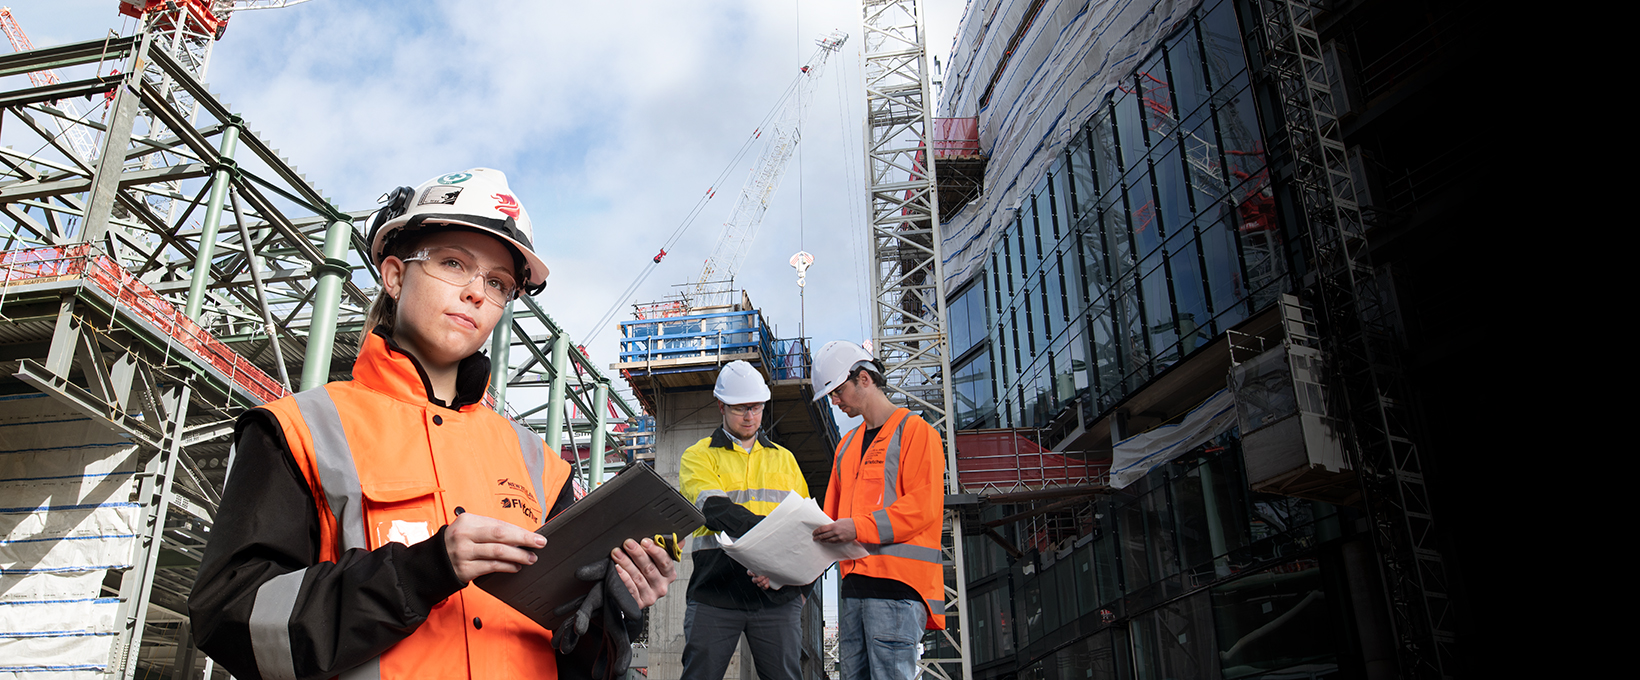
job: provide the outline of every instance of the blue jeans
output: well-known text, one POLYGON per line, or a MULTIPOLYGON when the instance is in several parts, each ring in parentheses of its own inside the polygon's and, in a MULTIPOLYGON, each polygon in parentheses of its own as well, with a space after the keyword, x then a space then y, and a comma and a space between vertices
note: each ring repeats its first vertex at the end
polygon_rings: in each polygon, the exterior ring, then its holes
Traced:
POLYGON ((926 626, 927 612, 924 604, 915 600, 897 600, 858 598, 842 598, 839 604, 839 638, 838 649, 841 680, 912 680, 917 676, 918 647, 926 626))

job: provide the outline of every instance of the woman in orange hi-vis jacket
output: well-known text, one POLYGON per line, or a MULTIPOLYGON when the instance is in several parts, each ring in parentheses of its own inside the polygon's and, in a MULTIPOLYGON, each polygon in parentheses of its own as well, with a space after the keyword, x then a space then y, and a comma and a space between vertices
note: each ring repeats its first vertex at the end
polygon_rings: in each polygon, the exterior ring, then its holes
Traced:
POLYGON ((577 630, 549 632, 469 582, 488 572, 517 572, 546 541, 532 530, 575 500, 566 462, 543 451, 542 439, 480 404, 490 377, 490 361, 481 353, 509 300, 542 289, 548 270, 533 250, 531 222, 499 171, 481 168, 440 176, 416 188, 396 188, 371 224, 370 255, 382 273, 382 291, 371 311, 352 378, 272 402, 243 416, 236 429, 234 461, 189 607, 196 644, 239 678, 530 678, 620 677, 630 654, 626 633, 677 576, 672 561, 661 547, 629 540, 601 564, 604 644, 573 645, 577 630))
POLYGON ((856 344, 835 340, 815 355, 812 377, 816 399, 827 398, 846 414, 864 419, 838 446, 824 509, 836 522, 814 530, 814 540, 829 542, 857 541, 871 553, 865 558, 841 562, 838 649, 842 680, 911 680, 917 674, 918 644, 925 629, 944 629, 944 577, 940 546, 944 496, 944 449, 938 433, 921 418, 891 403, 884 392, 883 366, 856 344))

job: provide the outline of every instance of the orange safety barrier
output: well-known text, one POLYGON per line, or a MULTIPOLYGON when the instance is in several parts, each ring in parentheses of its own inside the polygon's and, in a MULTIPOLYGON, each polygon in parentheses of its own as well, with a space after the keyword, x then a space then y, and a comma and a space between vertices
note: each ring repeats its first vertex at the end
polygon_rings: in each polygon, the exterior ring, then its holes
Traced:
POLYGON ((0 253, 0 281, 6 286, 67 280, 89 280, 115 300, 116 307, 123 307, 152 324, 176 341, 189 352, 210 364, 236 384, 266 403, 289 394, 284 386, 180 312, 167 300, 105 255, 95 250, 88 243, 70 246, 32 248, 0 253))

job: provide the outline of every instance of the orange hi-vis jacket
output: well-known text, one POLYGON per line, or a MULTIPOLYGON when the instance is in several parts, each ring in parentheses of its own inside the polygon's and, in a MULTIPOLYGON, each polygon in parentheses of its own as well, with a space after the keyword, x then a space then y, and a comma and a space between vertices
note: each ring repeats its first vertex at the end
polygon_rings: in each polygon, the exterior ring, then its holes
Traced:
MULTIPOLYGON (((571 472, 568 464, 556 456, 545 456, 540 437, 477 403, 452 411, 431 406, 417 368, 405 356, 388 351, 381 336, 367 334, 350 382, 335 382, 263 406, 275 415, 318 506, 321 561, 335 561, 349 548, 374 550, 392 541, 409 545, 430 538, 462 512, 471 511, 533 530, 540 526, 571 472)), ((428 618, 408 636, 364 666, 341 674, 341 678, 556 678, 556 662, 548 631, 472 584, 434 606, 428 618)), ((259 590, 250 628, 257 664, 264 677, 279 676, 278 668, 290 668, 290 618, 302 581, 302 570, 267 581, 259 590)))
POLYGON ((875 442, 863 443, 865 423, 852 430, 838 447, 823 509, 834 519, 853 518, 858 540, 871 554, 862 559, 841 561, 840 571, 843 577, 853 574, 897 580, 914 588, 923 598, 928 612, 927 629, 945 629, 944 577, 941 538, 943 519, 945 453, 938 433, 920 417, 901 407, 885 422, 875 442))

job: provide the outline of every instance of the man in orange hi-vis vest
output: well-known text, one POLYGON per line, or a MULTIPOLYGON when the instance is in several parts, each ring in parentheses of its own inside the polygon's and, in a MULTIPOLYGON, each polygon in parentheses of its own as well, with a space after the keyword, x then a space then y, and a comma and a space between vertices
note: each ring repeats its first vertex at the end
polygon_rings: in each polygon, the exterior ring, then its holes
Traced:
POLYGON ((944 629, 944 578, 940 546, 944 495, 944 457, 942 439, 927 422, 886 398, 883 366, 859 345, 837 340, 823 347, 814 357, 812 377, 816 399, 827 398, 847 415, 863 417, 863 423, 846 435, 838 448, 823 509, 836 521, 813 531, 814 540, 837 543, 857 541, 871 553, 865 558, 840 562, 839 652, 841 680, 912 680, 917 674, 918 646, 925 629, 944 629))

